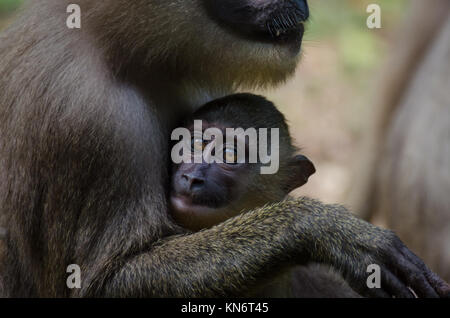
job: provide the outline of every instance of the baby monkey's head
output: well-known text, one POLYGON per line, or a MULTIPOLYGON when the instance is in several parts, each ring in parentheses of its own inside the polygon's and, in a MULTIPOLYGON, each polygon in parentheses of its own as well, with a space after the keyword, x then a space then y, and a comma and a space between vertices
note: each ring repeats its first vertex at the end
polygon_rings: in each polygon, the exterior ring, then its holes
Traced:
POLYGON ((208 103, 195 113, 186 125, 190 132, 191 137, 188 156, 191 163, 174 164, 173 168, 170 199, 172 215, 177 222, 186 228, 194 231, 213 226, 244 211, 248 211, 269 203, 280 201, 291 191, 305 184, 315 171, 314 165, 304 156, 296 155, 297 149, 292 143, 285 118, 272 103, 260 96, 248 94, 236 94, 208 103), (194 120, 201 120, 201 129, 194 125, 194 120), (274 165, 275 169, 266 169, 274 165), (215 161, 211 158, 221 159, 215 161))

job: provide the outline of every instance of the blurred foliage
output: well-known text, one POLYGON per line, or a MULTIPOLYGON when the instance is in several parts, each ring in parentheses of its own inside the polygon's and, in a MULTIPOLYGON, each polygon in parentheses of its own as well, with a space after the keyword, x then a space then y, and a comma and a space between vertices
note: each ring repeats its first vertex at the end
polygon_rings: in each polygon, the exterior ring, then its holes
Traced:
POLYGON ((310 5, 312 13, 308 31, 305 40, 312 42, 325 41, 334 45, 338 51, 340 60, 344 72, 351 75, 357 75, 358 72, 364 72, 376 66, 384 56, 383 52, 386 48, 383 40, 387 35, 385 30, 392 30, 393 26, 397 25, 398 21, 403 15, 410 0, 377 0, 376 2, 369 0, 310 0, 310 5), (380 5, 382 13, 382 29, 376 30, 369 30, 366 25, 366 20, 369 15, 366 11, 367 6, 372 3, 380 5))
POLYGON ((0 15, 2 14, 6 14, 14 10, 20 6, 23 1, 24 0, 0 0, 0 15))

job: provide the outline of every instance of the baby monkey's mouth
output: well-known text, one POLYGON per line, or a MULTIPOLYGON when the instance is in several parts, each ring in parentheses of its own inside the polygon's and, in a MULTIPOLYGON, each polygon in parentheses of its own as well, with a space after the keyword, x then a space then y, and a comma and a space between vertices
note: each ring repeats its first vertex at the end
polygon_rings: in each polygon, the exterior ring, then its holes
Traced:
POLYGON ((170 200, 171 208, 175 210, 179 213, 189 214, 202 215, 207 215, 216 212, 219 207, 212 204, 196 200, 189 196, 183 195, 171 195, 170 200))
POLYGON ((205 193, 193 193, 191 192, 187 193, 183 192, 172 193, 171 198, 179 201, 178 203, 182 202, 184 206, 203 207, 213 209, 218 209, 222 207, 226 204, 226 200, 218 196, 205 193))

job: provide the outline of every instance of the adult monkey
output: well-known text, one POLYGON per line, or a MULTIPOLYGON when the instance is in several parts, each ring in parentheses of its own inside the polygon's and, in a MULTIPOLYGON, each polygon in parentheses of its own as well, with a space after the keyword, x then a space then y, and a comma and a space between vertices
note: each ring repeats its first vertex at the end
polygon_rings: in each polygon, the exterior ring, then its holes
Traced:
POLYGON ((341 208, 305 199, 256 210, 228 221, 212 229, 190 235, 176 235, 179 230, 167 215, 168 150, 166 139, 174 121, 205 99, 231 92, 238 86, 274 85, 292 73, 296 64, 302 35, 302 21, 308 17, 306 1, 152 0, 79 1, 84 17, 81 31, 66 28, 66 8, 69 1, 45 0, 32 3, 21 19, 1 36, 0 43, 0 190, 1 226, 8 230, 2 249, 1 269, 3 296, 207 296, 240 295, 279 268, 311 261, 326 263, 340 269, 352 287, 365 295, 386 296, 410 296, 406 286, 410 286, 421 296, 448 295, 448 286, 430 271, 394 235, 354 218, 341 208), (366 266, 372 262, 382 266, 383 289, 366 289, 366 266), (66 285, 66 267, 74 262, 82 267, 82 289, 70 291, 66 285))

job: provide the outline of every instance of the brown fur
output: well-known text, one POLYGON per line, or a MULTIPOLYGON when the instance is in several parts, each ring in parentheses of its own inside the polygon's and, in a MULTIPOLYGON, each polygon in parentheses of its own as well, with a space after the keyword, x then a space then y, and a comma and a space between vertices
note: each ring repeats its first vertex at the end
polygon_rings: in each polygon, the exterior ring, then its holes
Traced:
POLYGON ((168 168, 169 164, 167 138, 170 129, 186 112, 192 112, 193 102, 230 92, 235 87, 278 83, 293 72, 298 55, 282 46, 246 40, 233 36, 212 23, 203 12, 199 0, 80 1, 84 19, 82 30, 69 30, 65 26, 67 0, 33 1, 25 14, 0 37, 0 226, 7 229, 6 239, 1 242, 0 270, 4 296, 22 297, 115 296, 209 296, 242 295, 276 270, 310 261, 330 264, 341 272, 352 287, 363 294, 376 296, 405 295, 408 285, 424 296, 447 295, 447 286, 433 274, 392 234, 357 219, 338 206, 328 206, 309 199, 285 202, 256 210, 199 233, 184 236, 167 214, 168 168), (366 265, 374 262, 381 265, 384 273, 398 273, 404 280, 388 279, 383 290, 368 290, 365 284, 366 265), (69 264, 79 264, 82 271, 82 289, 70 291, 66 286, 66 269, 69 264))

